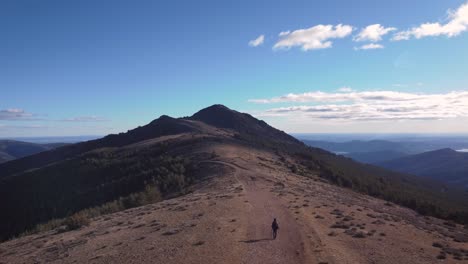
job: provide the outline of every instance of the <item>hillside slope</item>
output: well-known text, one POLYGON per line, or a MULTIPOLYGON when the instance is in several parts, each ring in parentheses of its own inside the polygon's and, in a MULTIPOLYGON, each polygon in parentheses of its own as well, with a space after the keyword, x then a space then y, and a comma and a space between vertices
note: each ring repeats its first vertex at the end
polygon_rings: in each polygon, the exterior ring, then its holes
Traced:
POLYGON ((112 135, 96 140, 76 144, 45 152, 0 165, 0 210, 4 216, 0 221, 0 239, 5 239, 31 229, 42 230, 44 226, 36 226, 41 223, 49 226, 62 222, 54 220, 82 212, 92 216, 109 213, 184 194, 195 184, 211 177, 212 172, 200 165, 219 156, 216 150, 231 145, 247 148, 252 152, 261 151, 280 157, 283 166, 295 174, 305 177, 316 175, 333 184, 398 203, 417 210, 421 213, 466 222, 468 213, 466 194, 457 190, 441 191, 441 184, 393 172, 369 165, 364 165, 320 149, 308 147, 294 138, 250 116, 218 105, 204 109, 189 118, 174 118, 163 116, 147 125, 116 135, 112 135))

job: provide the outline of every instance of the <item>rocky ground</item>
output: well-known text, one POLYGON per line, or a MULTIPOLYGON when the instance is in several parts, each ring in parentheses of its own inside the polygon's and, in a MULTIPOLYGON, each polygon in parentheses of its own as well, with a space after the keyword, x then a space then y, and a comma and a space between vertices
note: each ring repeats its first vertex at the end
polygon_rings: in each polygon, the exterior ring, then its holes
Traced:
POLYGON ((293 174, 275 154, 235 146, 225 145, 208 151, 215 151, 218 157, 209 164, 217 169, 218 173, 193 187, 193 192, 183 196, 93 219, 90 225, 74 231, 62 232, 55 230, 14 239, 0 244, 0 263, 401 263, 468 263, 468 230, 459 225, 434 218, 421 216, 411 210, 377 199, 331 185, 316 177, 306 177, 293 174), (277 217, 280 227, 277 239, 273 240, 270 227, 272 219, 277 217))

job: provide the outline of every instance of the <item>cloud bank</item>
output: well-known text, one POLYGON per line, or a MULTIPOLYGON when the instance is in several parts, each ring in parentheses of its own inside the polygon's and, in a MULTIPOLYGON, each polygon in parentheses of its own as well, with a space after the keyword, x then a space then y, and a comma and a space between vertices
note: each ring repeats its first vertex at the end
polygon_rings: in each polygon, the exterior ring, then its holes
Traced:
POLYGON ((64 119, 63 119, 59 121, 70 122, 97 122, 110 121, 106 119, 98 116, 78 116, 80 117, 76 117, 64 119))
MULTIPOLYGON (((0 120, 3 121, 53 121, 52 119, 39 118, 38 115, 26 112, 25 110, 17 108, 11 108, 9 109, 0 110, 0 120)), ((102 117, 96 116, 79 116, 75 117, 56 120, 55 121, 74 122, 95 122, 110 121, 107 119, 102 117)))
POLYGON ((259 99, 249 100, 250 102, 259 103, 301 102, 300 103, 312 102, 316 105, 305 105, 274 108, 262 112, 257 116, 298 116, 316 119, 366 120, 430 120, 463 117, 468 117, 468 91, 455 91, 443 94, 421 94, 390 91, 367 91, 363 92, 332 93, 314 92, 299 94, 290 94, 278 97, 267 99, 259 99))
POLYGON ((15 121, 25 121, 40 120, 36 116, 21 109, 15 108, 10 108, 12 109, 8 109, 0 110, 0 120, 15 121))

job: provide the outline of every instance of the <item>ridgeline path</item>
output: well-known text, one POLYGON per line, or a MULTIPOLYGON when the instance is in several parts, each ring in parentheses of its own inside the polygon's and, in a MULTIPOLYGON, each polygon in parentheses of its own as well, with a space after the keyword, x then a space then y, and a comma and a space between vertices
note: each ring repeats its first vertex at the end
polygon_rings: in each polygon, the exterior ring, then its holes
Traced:
POLYGON ((243 227, 246 231, 246 238, 240 242, 248 244, 246 255, 242 257, 243 263, 315 263, 311 257, 306 255, 304 248, 304 242, 306 239, 302 234, 301 229, 294 216, 283 203, 274 193, 270 192, 262 177, 258 177, 255 173, 234 163, 230 163, 221 161, 210 161, 214 163, 222 164, 235 169, 234 175, 235 179, 241 183, 245 192, 247 203, 249 207, 247 218, 247 225, 243 227), (273 239, 272 235, 271 224, 274 218, 278 220, 279 227, 277 239, 273 239))

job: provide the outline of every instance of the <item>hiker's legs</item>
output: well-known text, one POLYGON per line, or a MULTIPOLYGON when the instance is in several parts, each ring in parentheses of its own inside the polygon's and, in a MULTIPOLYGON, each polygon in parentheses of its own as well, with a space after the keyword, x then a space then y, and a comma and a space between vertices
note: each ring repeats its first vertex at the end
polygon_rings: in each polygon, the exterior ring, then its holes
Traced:
POLYGON ((274 229, 273 232, 273 239, 276 239, 277 234, 277 230, 274 229))

